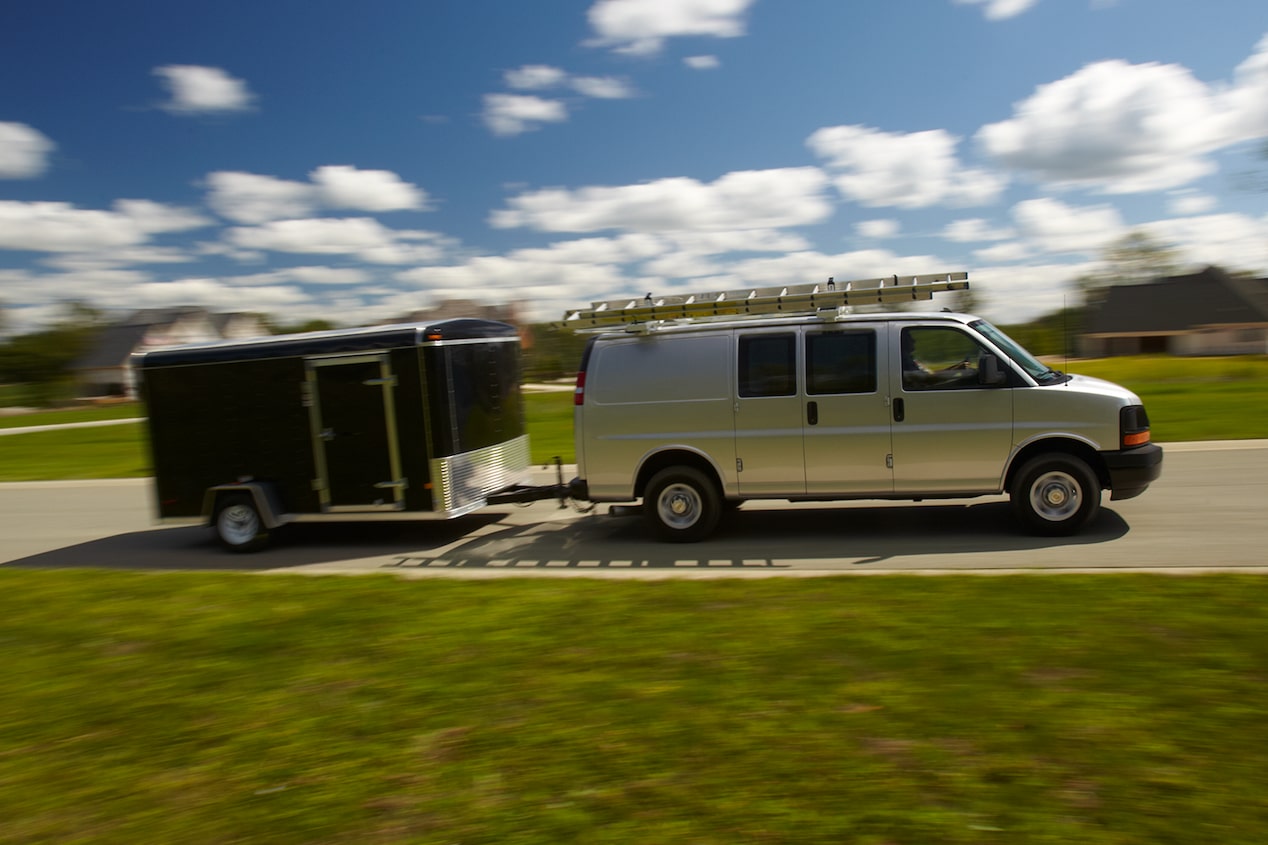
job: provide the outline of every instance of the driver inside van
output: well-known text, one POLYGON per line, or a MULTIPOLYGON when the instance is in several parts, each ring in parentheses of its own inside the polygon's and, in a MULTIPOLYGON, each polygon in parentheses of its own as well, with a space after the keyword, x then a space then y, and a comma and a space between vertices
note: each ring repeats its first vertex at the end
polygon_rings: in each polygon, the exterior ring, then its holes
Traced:
POLYGON ((975 364, 980 350, 965 335, 952 329, 938 328, 904 328, 901 333, 901 360, 904 388, 918 390, 977 385, 977 368, 975 364), (928 355, 917 354, 918 345, 923 353, 927 351, 928 355))

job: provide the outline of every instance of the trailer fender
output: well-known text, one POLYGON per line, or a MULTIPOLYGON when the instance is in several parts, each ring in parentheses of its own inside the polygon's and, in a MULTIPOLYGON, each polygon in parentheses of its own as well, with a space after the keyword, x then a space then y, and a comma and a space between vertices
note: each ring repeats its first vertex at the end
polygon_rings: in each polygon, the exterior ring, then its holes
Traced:
POLYGON ((290 522, 289 514, 285 513, 280 504, 280 495, 276 485, 270 482, 258 481, 250 481, 218 485, 207 490, 205 494, 202 509, 203 518, 208 524, 212 524, 223 496, 238 494, 246 494, 250 495, 264 527, 271 530, 290 522))

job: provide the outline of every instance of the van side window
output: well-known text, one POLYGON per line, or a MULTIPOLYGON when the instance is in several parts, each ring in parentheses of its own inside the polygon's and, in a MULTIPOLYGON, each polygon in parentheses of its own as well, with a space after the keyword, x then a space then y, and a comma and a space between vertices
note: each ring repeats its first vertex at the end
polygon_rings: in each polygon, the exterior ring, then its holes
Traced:
POLYGON ((980 387, 978 372, 980 357, 986 350, 964 332, 949 327, 908 327, 901 330, 901 351, 902 383, 905 390, 971 389, 980 387))
POLYGON ((871 331, 852 331, 809 334, 807 338, 807 393, 817 395, 876 392, 877 383, 876 350, 876 334, 871 331))
POLYGON ((743 397, 763 397, 796 395, 795 359, 795 334, 761 335, 741 336, 739 340, 738 393, 743 397))

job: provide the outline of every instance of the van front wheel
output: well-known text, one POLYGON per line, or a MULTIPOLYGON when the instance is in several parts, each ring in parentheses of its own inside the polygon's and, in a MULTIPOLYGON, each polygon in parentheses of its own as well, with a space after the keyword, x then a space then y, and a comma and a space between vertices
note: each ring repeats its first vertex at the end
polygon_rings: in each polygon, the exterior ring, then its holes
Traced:
POLYGON ((1050 536, 1064 536, 1074 534, 1095 517, 1100 505, 1101 490, 1095 475, 1086 462, 1074 456, 1062 454, 1039 455, 1025 464, 1018 474, 1010 494, 1013 506, 1022 522, 1031 533, 1050 536))
POLYGON ((662 540, 673 542, 696 542, 708 536, 716 526, 721 514, 721 497, 715 484, 703 473, 693 468, 680 466, 667 468, 657 473, 648 484, 644 498, 644 517, 655 534, 662 540))

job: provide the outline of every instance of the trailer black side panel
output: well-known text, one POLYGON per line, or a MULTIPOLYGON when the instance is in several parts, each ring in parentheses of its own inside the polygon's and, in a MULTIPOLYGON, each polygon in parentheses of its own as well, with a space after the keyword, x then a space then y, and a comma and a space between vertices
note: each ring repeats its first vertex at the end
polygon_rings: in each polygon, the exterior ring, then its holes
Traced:
POLYGON ((433 455, 451 455, 469 452, 507 441, 524 433, 525 427, 522 395, 519 389, 520 378, 518 346, 504 343, 469 343, 424 347, 423 352, 428 385, 428 407, 448 416, 447 420, 432 426, 433 455))
POLYGON ((200 516, 205 492, 211 487, 249 477, 277 483, 287 509, 315 512, 320 507, 310 481, 315 478, 308 411, 303 395, 305 378, 303 361, 293 357, 158 368, 145 372, 144 395, 148 410, 159 514, 163 518, 200 516))

